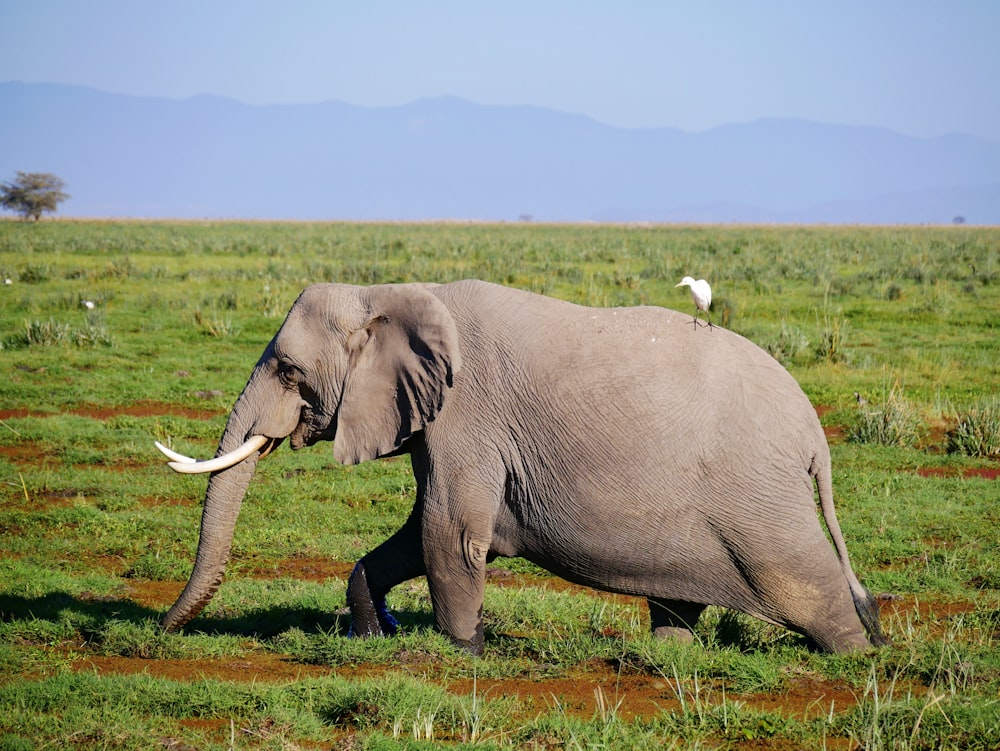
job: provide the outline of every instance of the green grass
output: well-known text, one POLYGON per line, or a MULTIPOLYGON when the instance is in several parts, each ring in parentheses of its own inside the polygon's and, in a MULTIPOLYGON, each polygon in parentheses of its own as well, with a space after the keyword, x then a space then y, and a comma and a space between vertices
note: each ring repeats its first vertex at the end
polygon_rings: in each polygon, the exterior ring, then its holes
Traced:
POLYGON ((0 304, 0 748, 297 748, 689 748, 988 749, 1000 747, 1000 515, 996 481, 1000 379, 1000 230, 979 228, 677 227, 81 222, 0 223, 0 304), (183 635, 163 634, 155 623, 188 575, 194 557, 204 480, 167 471, 151 442, 168 440, 185 454, 210 455, 248 373, 302 287, 317 280, 365 283, 482 278, 592 305, 657 304, 689 312, 691 299, 673 286, 686 273, 711 280, 716 300, 714 319, 758 342, 790 369, 820 410, 831 438, 839 515, 856 570, 872 591, 889 594, 882 616, 893 646, 872 655, 827 656, 812 652, 799 636, 714 607, 700 620, 692 646, 653 641, 642 602, 567 587, 524 560, 497 560, 511 574, 487 582, 485 656, 471 659, 435 632, 426 581, 403 584, 389 598, 406 632, 397 639, 361 641, 346 639, 345 578, 350 564, 398 528, 413 503, 414 483, 405 457, 345 468, 336 464, 329 445, 276 453, 260 466, 243 506, 224 586, 183 635))

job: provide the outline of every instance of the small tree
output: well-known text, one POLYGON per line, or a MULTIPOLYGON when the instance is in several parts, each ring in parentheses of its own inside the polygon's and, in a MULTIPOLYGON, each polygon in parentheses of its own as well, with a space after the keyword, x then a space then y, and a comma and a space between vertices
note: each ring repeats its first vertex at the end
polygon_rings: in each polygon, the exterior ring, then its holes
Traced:
POLYGON ((26 173, 18 171, 14 182, 0 184, 0 204, 3 208, 21 214, 25 221, 29 220, 38 221, 43 212, 55 212, 59 203, 71 197, 63 191, 65 184, 61 178, 49 173, 26 173))

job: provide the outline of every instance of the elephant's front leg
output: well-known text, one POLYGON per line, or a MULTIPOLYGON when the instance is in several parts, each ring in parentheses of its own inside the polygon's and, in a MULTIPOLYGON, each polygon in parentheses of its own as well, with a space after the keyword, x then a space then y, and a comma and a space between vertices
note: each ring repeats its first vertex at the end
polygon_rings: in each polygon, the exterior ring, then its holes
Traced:
POLYGON ((483 619, 483 606, 486 564, 491 542, 492 522, 473 523, 448 521, 429 525, 425 516, 423 541, 428 584, 437 626, 459 646, 476 655, 481 654, 484 646, 483 619))
POLYGON ((419 523, 412 515, 405 525, 385 542, 363 557, 356 565, 349 579, 347 589, 347 602, 351 612, 351 636, 393 636, 399 625, 388 610, 385 598, 390 589, 400 583, 425 573, 419 523))

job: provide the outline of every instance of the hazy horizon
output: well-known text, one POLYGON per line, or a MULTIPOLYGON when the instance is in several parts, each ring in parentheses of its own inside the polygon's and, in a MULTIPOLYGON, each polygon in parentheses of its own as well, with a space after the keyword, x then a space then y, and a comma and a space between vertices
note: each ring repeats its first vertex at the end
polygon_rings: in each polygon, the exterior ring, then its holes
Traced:
POLYGON ((180 99, 201 95, 219 96, 254 105, 339 101, 363 107, 392 107, 431 97, 456 96, 481 105, 534 106, 585 116, 616 128, 676 128, 689 133, 769 117, 882 128, 920 138, 959 133, 1000 140, 1000 99, 994 95, 1000 75, 1000 47, 993 38, 1000 25, 1000 4, 989 0, 861 2, 790 4, 776 0, 750 4, 729 0, 690 4, 630 0, 612 5, 589 0, 518 1, 471 3, 437 0, 415 5, 398 0, 350 6, 313 0, 276 7, 261 0, 179 1, 168 5, 124 4, 110 0, 36 0, 0 5, 0 80, 85 86, 112 93, 180 99))

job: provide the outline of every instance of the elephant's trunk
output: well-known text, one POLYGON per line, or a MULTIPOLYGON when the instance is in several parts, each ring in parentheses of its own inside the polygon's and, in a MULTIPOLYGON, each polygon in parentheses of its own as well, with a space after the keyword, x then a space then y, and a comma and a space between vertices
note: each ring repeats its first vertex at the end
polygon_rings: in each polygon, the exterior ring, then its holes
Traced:
MULTIPOLYGON (((256 452, 237 465, 211 474, 206 492, 198 547, 194 567, 188 582, 180 596, 160 622, 166 631, 178 630, 199 614, 212 598, 220 586, 230 551, 239 510, 260 454, 256 452)), ((238 432, 229 424, 220 443, 219 454, 232 449, 229 444, 235 442, 238 432)))

